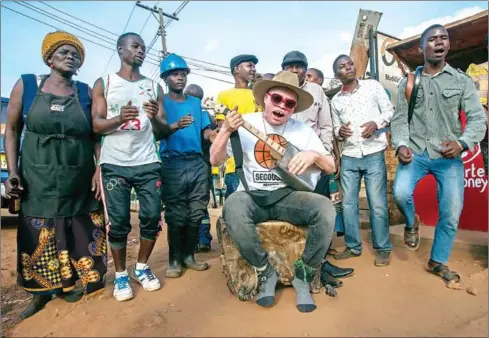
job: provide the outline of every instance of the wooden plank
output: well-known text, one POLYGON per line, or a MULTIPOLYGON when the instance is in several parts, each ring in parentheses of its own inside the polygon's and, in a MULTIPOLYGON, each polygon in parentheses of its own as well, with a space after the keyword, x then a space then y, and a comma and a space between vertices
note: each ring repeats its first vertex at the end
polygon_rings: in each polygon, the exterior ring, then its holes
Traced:
POLYGON ((387 150, 385 153, 385 155, 391 158, 395 158, 397 157, 395 153, 395 150, 387 150))
POLYGON ((394 165, 397 169, 397 166, 399 162, 400 161, 396 158, 398 157, 389 157, 387 155, 385 159, 386 165, 394 165))

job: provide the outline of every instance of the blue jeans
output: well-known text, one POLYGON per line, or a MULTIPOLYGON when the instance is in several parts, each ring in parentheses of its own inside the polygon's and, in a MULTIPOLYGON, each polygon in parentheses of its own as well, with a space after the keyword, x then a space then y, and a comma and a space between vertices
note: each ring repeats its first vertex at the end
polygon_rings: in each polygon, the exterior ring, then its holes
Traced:
POLYGON ((461 159, 430 159, 426 151, 422 155, 414 154, 412 162, 406 165, 399 164, 396 175, 394 186, 394 199, 400 210, 406 219, 406 225, 408 228, 413 227, 415 216, 415 207, 413 201, 413 193, 417 183, 424 177, 429 174, 433 174, 437 182, 437 191, 439 210, 439 217, 435 231, 435 236, 430 257, 433 261, 444 264, 448 261, 455 238, 459 220, 463 208, 464 190, 464 168, 461 159))
POLYGON ((359 216, 358 205, 360 185, 362 176, 364 177, 368 202, 370 210, 370 223, 372 231, 372 237, 373 247, 379 252, 390 252, 392 249, 389 236, 389 227, 387 197, 387 176, 384 155, 384 150, 361 158, 355 158, 343 155, 341 159, 341 182, 343 217, 345 236, 345 243, 348 249, 357 254, 361 254, 362 250, 362 244, 359 226, 359 216))
POLYGON ((232 193, 236 191, 239 185, 240 180, 238 175, 235 171, 234 173, 229 173, 225 174, 225 181, 226 189, 225 198, 227 199, 232 193))

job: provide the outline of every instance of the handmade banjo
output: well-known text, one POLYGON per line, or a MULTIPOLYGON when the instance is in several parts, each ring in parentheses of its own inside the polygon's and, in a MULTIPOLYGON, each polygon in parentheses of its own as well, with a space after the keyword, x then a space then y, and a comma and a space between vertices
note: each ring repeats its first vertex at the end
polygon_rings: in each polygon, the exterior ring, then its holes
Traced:
MULTIPOLYGON (((317 173, 319 168, 309 168, 301 175, 292 174, 288 169, 288 165, 294 156, 302 150, 299 149, 289 142, 283 145, 275 141, 270 137, 258 129, 245 120, 242 127, 262 141, 269 147, 270 155, 275 161, 276 166, 275 166, 274 171, 287 185, 298 191, 304 191, 313 192, 316 186, 311 184, 311 175, 317 173)), ((202 105, 204 109, 214 110, 216 114, 223 114, 225 115, 231 111, 227 107, 222 104, 216 104, 211 98, 205 98, 202 105)))

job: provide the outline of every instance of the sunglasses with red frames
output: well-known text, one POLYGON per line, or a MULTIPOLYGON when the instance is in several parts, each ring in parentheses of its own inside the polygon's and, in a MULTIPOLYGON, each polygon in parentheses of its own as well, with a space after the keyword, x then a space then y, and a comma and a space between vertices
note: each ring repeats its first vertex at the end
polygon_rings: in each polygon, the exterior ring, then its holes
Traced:
POLYGON ((283 102, 285 106, 288 110, 290 110, 294 109, 297 105, 297 101, 293 100, 294 99, 285 98, 281 95, 276 93, 269 94, 271 93, 267 93, 267 95, 269 95, 273 104, 277 106, 281 103, 283 102))

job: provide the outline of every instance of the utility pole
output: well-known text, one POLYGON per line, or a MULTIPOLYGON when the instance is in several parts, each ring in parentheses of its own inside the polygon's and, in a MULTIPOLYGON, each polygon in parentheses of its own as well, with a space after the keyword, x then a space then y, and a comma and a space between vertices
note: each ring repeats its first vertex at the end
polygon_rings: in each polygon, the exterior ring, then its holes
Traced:
POLYGON ((162 49, 162 55, 161 59, 165 58, 168 52, 167 50, 166 39, 166 32, 164 22, 164 16, 165 16, 174 20, 179 21, 179 18, 174 15, 170 14, 164 13, 161 8, 158 8, 155 6, 152 8, 145 5, 141 4, 141 1, 137 1, 136 4, 137 6, 142 8, 148 10, 153 13, 157 13, 159 16, 159 33, 161 37, 162 49))

